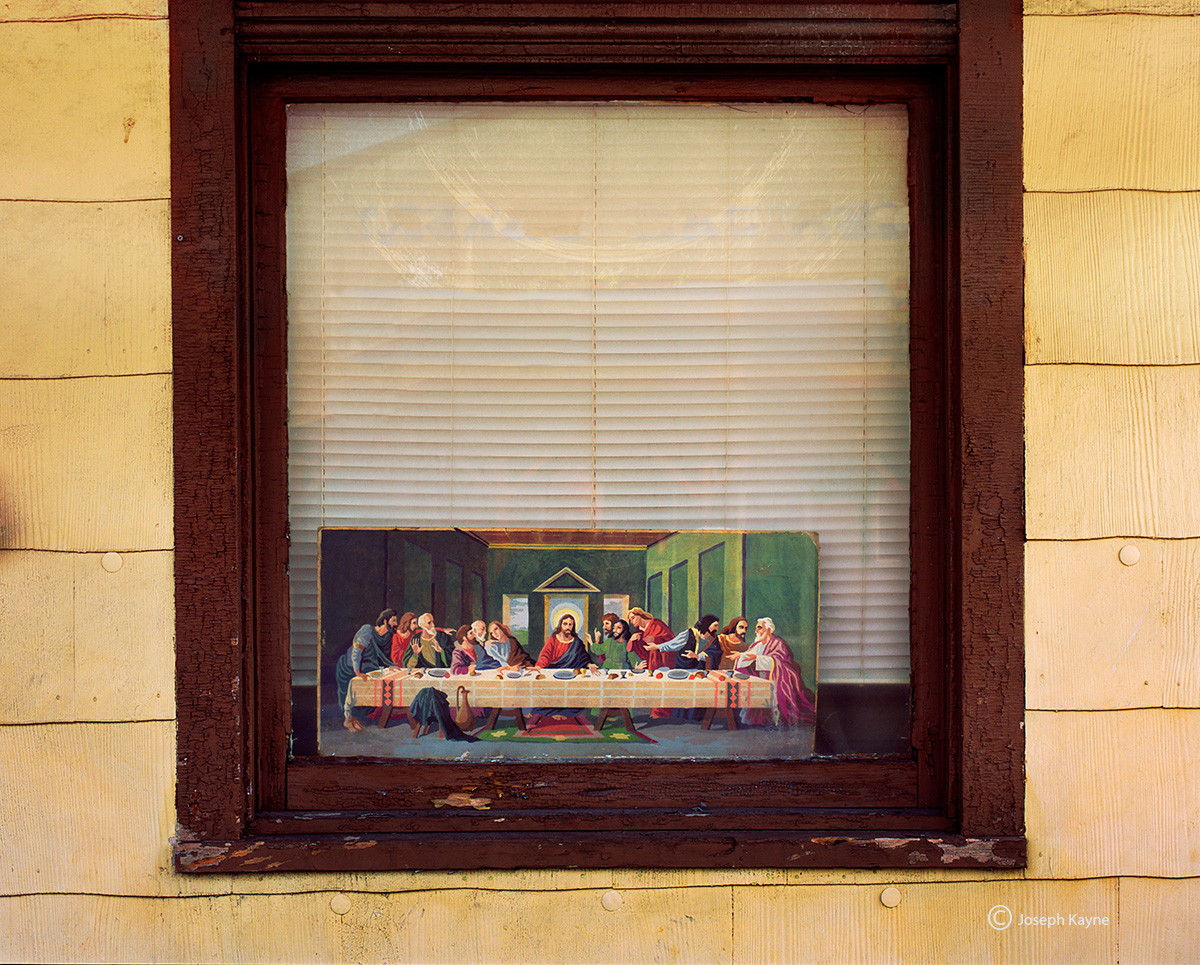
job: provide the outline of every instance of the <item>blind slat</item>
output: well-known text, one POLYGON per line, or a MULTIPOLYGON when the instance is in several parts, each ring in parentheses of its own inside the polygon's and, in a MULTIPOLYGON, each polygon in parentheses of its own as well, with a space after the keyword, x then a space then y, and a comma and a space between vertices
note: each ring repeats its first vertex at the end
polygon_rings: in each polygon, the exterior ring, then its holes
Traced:
POLYGON ((907 680, 909 478, 907 117, 902 106, 879 105, 857 112, 812 105, 611 104, 293 105, 288 116, 289 461, 293 679, 312 682, 317 669, 316 538, 319 526, 807 530, 818 534, 821 551, 820 675, 823 680, 907 680))

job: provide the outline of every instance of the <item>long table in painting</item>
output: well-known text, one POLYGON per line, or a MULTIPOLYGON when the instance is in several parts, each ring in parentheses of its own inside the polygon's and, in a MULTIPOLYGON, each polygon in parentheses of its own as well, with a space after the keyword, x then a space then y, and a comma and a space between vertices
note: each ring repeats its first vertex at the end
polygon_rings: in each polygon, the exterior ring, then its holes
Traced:
POLYGON ((721 672, 690 673, 685 680, 661 670, 653 674, 618 671, 583 672, 568 679, 556 677, 553 670, 527 670, 517 676, 505 671, 485 671, 472 675, 433 675, 428 671, 392 670, 375 671, 365 679, 352 679, 350 690, 355 707, 381 708, 378 726, 385 727, 393 710, 405 712, 422 687, 435 687, 446 694, 453 710, 459 686, 465 687, 472 707, 492 709, 484 729, 493 728, 500 712, 513 713, 521 730, 526 730, 522 707, 564 707, 601 708, 595 727, 600 731, 609 717, 620 714, 628 728, 634 731, 631 709, 674 708, 705 709, 702 727, 708 730, 717 712, 722 714, 729 730, 736 730, 738 709, 770 709, 774 704, 773 684, 765 678, 721 672))

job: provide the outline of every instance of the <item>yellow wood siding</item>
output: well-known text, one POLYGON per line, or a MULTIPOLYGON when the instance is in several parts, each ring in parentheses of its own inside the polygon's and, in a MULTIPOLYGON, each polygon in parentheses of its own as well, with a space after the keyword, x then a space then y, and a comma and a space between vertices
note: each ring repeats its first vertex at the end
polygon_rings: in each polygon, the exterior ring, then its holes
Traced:
POLYGON ((1027 768, 1026 819, 1030 840, 1029 877, 1070 878, 1128 875, 1179 877, 1200 875, 1200 734, 1200 712, 1153 709, 1093 712, 1026 712, 1027 768))
POLYGON ((1121 878, 1119 884, 1122 914, 1119 937, 1122 962, 1156 965, 1194 965, 1200 945, 1200 916, 1195 911, 1200 905, 1200 880, 1168 880, 1148 878, 1121 878))
POLYGON ((170 720, 174 718, 174 655, 171 616, 173 599, 172 560, 170 552, 122 553, 115 573, 105 568, 102 554, 28 552, 0 553, 0 638, 6 642, 0 649, 0 720, 5 722, 170 720))
POLYGON ((128 947, 129 935, 142 935, 146 959, 157 961, 290 962, 423 962, 611 963, 615 962, 730 963, 962 962, 966 961, 1086 963, 1117 960, 1118 881, 1108 880, 902 885, 898 907, 886 908, 879 899, 887 884, 622 890, 616 911, 605 910, 602 889, 563 890, 552 896, 485 889, 389 894, 332 891, 277 895, 218 895, 185 899, 34 895, 0 899, 0 927, 15 926, 19 944, 10 945, 20 959, 44 960, 68 949, 77 959, 118 960, 128 947), (989 927, 987 913, 999 903, 1028 918, 1063 917, 1064 925, 989 927), (1109 920, 1086 927, 1065 924, 1071 914, 1109 920))
POLYGON ((0 114, 6 121, 0 128, 0 155, 5 161, 0 198, 19 200, 121 201, 169 198, 169 178, 167 24, 166 20, 116 19, 85 19, 61 22, 0 22, 0 114))
POLYGON ((174 722, 153 721, 144 723, 73 723, 0 727, 0 833, 5 860, 0 865, 0 893, 55 892, 88 892, 141 895, 158 893, 156 879, 166 873, 174 824, 174 722))
POLYGON ((739 938, 734 961, 748 965, 803 962, 966 962, 970 961, 1088 963, 1115 959, 1117 928, 1117 890, 1115 881, 1044 882, 998 881, 969 884, 899 884, 900 902, 895 908, 886 908, 880 900, 886 879, 875 887, 734 888, 734 914, 739 938), (1109 921, 1089 928, 1021 925, 1018 920, 1002 931, 988 925, 989 911, 1001 903, 1018 917, 1041 918, 1080 912, 1109 921))
POLYGON ((1035 541, 1027 545, 1027 706, 1031 709, 1068 709, 1087 710, 1159 707, 1200 707, 1200 547, 1200 540, 1160 541, 1124 538, 1065 542, 1035 541), (1137 561, 1128 566, 1120 557, 1131 550, 1136 551, 1137 561))
POLYGON ((1165 193, 1141 191, 1102 191, 1098 192, 1029 194, 1025 200, 1027 360, 1031 363, 1082 362, 1114 364, 1184 364, 1200 362, 1200 193, 1165 193))
MULTIPOLYGON (((1098 878, 1118 881, 1120 961, 1173 961, 1187 944, 1161 922, 1166 913, 1195 918, 1182 909, 1200 871, 1200 833, 1195 775, 1200 761, 1200 695, 1196 682, 1197 594, 1197 430, 1200 426, 1197 356, 1200 156, 1194 135, 1200 110, 1200 17, 1124 16, 1144 9, 1112 4, 1111 16, 1026 17, 1026 46, 1027 456, 1027 568, 1027 820, 1031 878, 1098 878), (1150 890, 1121 875, 1158 877, 1150 890)), ((1154 13, 1200 14, 1193 4, 1165 4, 1154 13)), ((1081 13, 1050 1, 1039 12, 1081 13)))
POLYGON ((1027 799, 1030 871, 574 871, 181 877, 170 870, 174 777, 166 2, 162 0, 13 0, 0 6, 0 491, 0 865, 0 932, 8 959, 46 961, 755 962, 780 961, 1193 961, 1200 942, 1200 760, 1200 445, 1200 135, 1200 3, 1029 0, 1026 51, 1028 576, 1027 799), (1028 916, 1108 916, 1108 926, 989 928, 986 914, 999 903, 1028 916), (879 897, 888 884, 900 888, 900 905, 887 909, 879 897), (122 554, 115 573, 101 565, 110 550, 122 554), (620 892, 615 912, 601 903, 607 889, 620 892), (1131 567, 1117 555, 1128 545, 1140 553, 1131 567))
POLYGON ((105 17, 165 18, 167 14, 167 0, 7 0, 0 8, 0 21, 19 21, 60 20, 105 17))
POLYGON ((1113 14, 1093 17, 1025 17, 1025 185, 1031 191, 1136 188, 1170 191, 1200 188, 1200 89, 1200 18, 1113 14))
POLYGON ((169 205, 166 200, 109 203, 62 203, 39 201, 0 201, 0 291, 4 291, 3 323, 0 327, 0 378, 50 378, 72 376, 165 373, 171 370, 169 205))
POLYGON ((1027 441, 1027 535, 1035 539, 1081 539, 1120 535, 1180 538, 1200 536, 1200 500, 1195 497, 1200 463, 1200 366, 1031 366, 1027 368, 1026 409, 1027 441))
POLYGON ((1072 15, 1114 13, 1131 13, 1165 15, 1200 15, 1200 0, 1025 0, 1024 12, 1027 17, 1035 15, 1072 15))
POLYGON ((101 552, 164 549, 172 547, 172 483, 170 450, 170 378, 166 375, 113 378, 39 379, 0 380, 0 408, 8 420, 0 441, 0 477, 7 481, 0 498, 0 549, 39 549, 101 552))

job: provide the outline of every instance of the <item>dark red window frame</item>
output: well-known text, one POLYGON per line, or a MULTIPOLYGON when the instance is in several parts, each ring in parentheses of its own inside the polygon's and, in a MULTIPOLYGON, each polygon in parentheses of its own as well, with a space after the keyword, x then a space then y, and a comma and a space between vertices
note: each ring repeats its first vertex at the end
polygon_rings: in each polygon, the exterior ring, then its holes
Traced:
POLYGON ((1018 867, 1024 865, 1022 580, 1023 514, 1020 6, 1011 2, 808 4, 573 3, 433 4, 193 0, 171 5, 178 768, 176 865, 187 871, 346 870, 561 866, 925 866, 1018 867), (481 764, 292 757, 288 639, 284 251, 283 110, 289 101, 464 99, 618 99, 627 97, 907 103, 911 126, 913 451, 911 751, 887 756, 804 761, 481 764), (493 803, 486 812, 434 805, 466 787, 493 803))

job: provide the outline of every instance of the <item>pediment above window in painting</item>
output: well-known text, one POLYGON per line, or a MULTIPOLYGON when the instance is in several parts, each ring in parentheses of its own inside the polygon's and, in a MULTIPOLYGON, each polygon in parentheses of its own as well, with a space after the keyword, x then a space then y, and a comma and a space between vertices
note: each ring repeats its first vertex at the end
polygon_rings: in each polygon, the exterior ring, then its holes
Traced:
POLYGON ((532 592, 543 592, 569 590, 574 590, 584 592, 601 592, 596 586, 581 577, 568 567, 564 567, 538 586, 534 588, 532 592))

